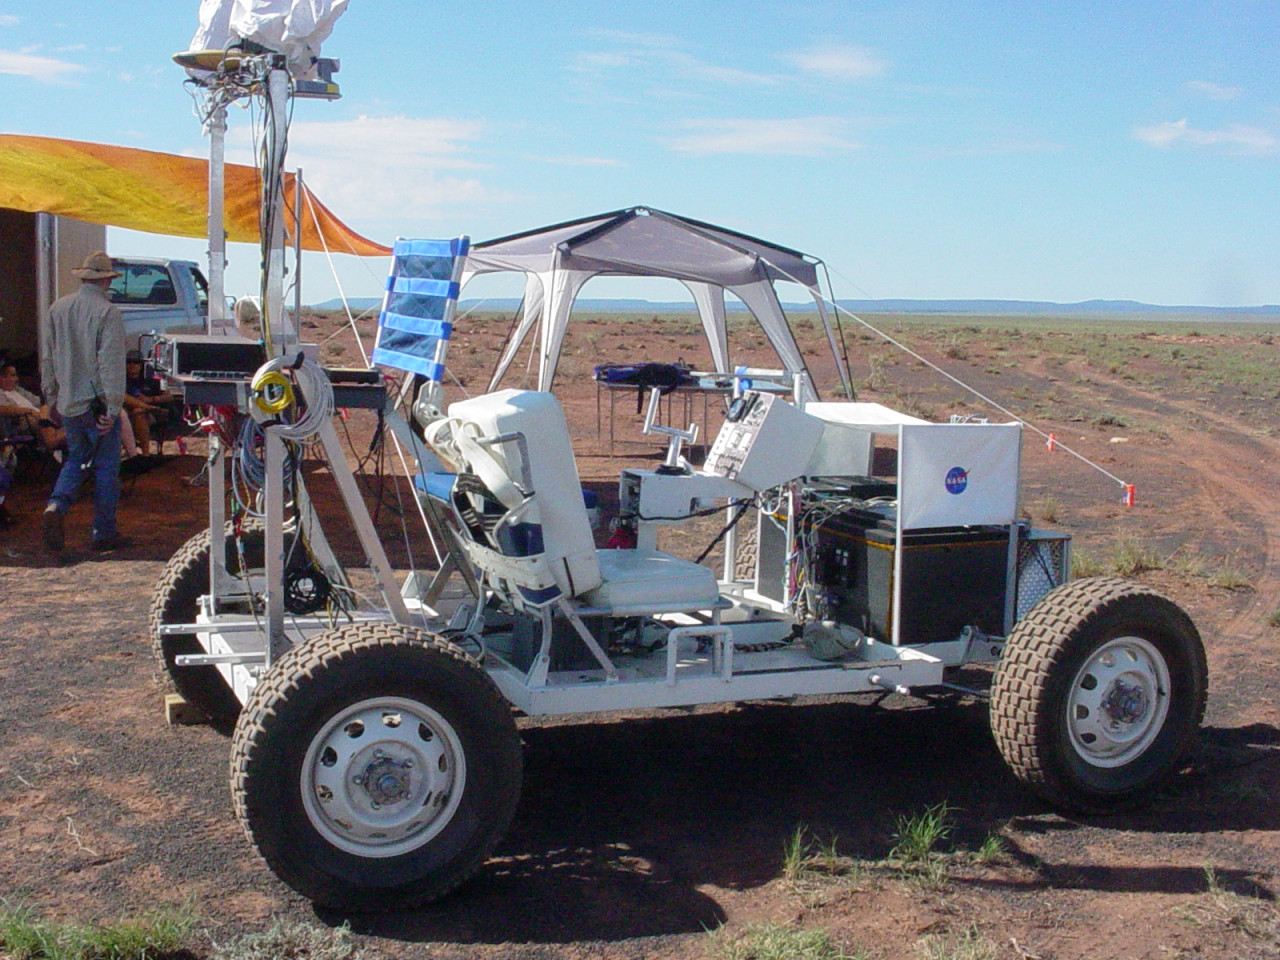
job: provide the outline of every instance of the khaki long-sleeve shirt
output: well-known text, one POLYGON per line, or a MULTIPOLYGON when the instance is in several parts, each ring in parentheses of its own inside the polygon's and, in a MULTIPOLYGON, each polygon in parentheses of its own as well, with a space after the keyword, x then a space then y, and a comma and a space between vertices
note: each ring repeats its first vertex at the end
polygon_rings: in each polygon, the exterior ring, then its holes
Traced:
POLYGON ((88 411, 94 398, 101 397, 106 404, 108 417, 113 418, 119 414, 125 393, 125 339, 122 315, 105 290, 95 283, 82 283, 79 291, 56 300, 50 308, 48 325, 41 349, 42 386, 47 402, 64 416, 78 416, 88 411))

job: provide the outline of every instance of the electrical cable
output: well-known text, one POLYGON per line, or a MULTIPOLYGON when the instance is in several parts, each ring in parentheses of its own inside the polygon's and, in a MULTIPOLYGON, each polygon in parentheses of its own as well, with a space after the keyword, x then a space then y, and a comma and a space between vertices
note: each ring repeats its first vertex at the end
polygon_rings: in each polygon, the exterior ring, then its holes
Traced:
POLYGON ((740 508, 735 516, 729 521, 709 544, 694 562, 700 564, 724 538, 741 520, 746 514, 754 502, 751 500, 730 501, 727 507, 737 506, 740 508))

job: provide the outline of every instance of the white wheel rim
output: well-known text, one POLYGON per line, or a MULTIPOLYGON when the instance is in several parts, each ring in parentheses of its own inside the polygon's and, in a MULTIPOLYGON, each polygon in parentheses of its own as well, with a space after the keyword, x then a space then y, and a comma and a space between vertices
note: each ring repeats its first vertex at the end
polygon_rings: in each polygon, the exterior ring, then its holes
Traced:
POLYGON ((389 858, 416 849, 436 836, 455 814, 465 785, 466 765, 461 743, 451 724, 432 708, 407 698, 384 697, 365 700, 345 708, 328 721, 313 739, 304 758, 300 785, 304 808, 313 827, 336 848, 364 857, 389 858))
POLYGON ((1094 767, 1114 768, 1127 764, 1145 752, 1163 728, 1169 709, 1170 674, 1164 657, 1150 642, 1138 637, 1120 637, 1103 644, 1078 671, 1071 685, 1067 708, 1067 724, 1072 745, 1080 757, 1094 767))

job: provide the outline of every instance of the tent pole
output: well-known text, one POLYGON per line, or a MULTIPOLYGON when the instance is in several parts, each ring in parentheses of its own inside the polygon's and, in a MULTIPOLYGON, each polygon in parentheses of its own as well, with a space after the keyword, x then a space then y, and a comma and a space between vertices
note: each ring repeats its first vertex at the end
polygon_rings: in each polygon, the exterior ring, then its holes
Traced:
MULTIPOLYGON (((826 304, 819 288, 814 287, 809 289, 817 307, 826 336, 834 358, 846 399, 853 399, 853 393, 851 379, 845 359, 841 354, 837 343, 830 316, 826 308, 826 304)), ((838 316, 835 323, 839 323, 838 316)))
POLYGON ((206 124, 210 139, 210 157, 208 171, 208 205, 207 216, 209 283, 208 298, 207 333, 225 332, 227 317, 225 293, 226 241, 224 220, 225 170, 224 144, 227 127, 225 104, 217 102, 210 111, 206 124))
POLYGON ((303 171, 300 166, 295 173, 295 229, 294 244, 295 262, 293 282, 295 295, 294 300, 294 313, 293 322, 295 330, 301 330, 302 304, 302 255, 303 209, 303 171))

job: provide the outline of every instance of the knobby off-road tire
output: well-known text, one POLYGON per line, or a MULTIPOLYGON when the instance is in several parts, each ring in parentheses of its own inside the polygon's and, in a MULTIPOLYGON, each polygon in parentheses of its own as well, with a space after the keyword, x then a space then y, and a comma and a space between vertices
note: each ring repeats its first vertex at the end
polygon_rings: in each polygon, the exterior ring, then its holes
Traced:
POLYGON ((317 904, 360 912, 407 908, 440 898, 465 881, 482 865, 510 824, 521 790, 522 748, 510 707, 485 671, 459 648, 429 633, 390 623, 360 623, 329 630, 283 655, 254 689, 236 726, 231 759, 231 787, 236 813, 258 853, 281 880, 317 904))
POLYGON ((998 747, 1015 776, 1055 806, 1083 813, 1109 812, 1132 806, 1150 797, 1192 747, 1205 710, 1207 691, 1207 666, 1202 641, 1192 621, 1176 604, 1147 587, 1113 578, 1092 578, 1068 582, 1048 594, 1010 633, 993 681, 990 705, 991 727, 998 747))
MULTIPOLYGON (((215 666, 176 667, 176 656, 206 652, 194 634, 160 635, 160 625, 195 622, 198 611, 198 599, 209 590, 210 564, 210 533, 207 529, 192 537, 170 558, 153 592, 148 619, 153 652, 165 670, 177 692, 188 702, 207 715, 216 728, 229 733, 241 708, 239 701, 215 666)), ((264 563, 264 531, 258 526, 246 526, 242 533, 244 560, 250 571, 261 568, 264 563)), ((240 575, 240 553, 233 538, 233 530, 228 523, 225 557, 228 570, 234 575, 240 575)))

